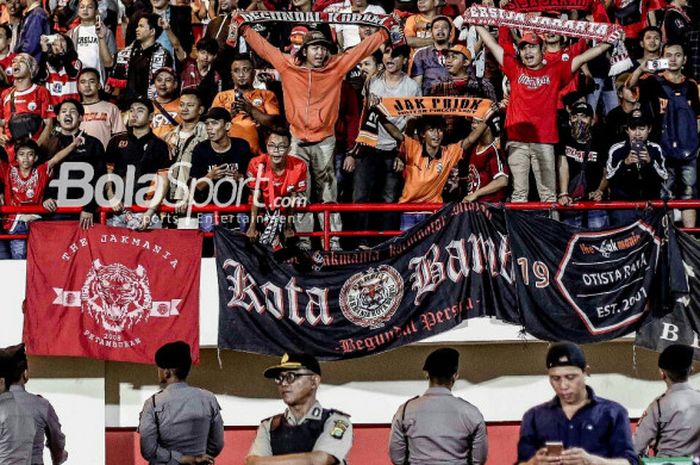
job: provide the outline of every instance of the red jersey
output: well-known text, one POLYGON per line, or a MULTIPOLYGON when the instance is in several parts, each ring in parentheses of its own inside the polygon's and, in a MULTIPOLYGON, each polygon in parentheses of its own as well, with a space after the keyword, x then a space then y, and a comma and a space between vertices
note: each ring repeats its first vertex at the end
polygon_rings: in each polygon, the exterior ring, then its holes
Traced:
POLYGON ((571 61, 557 60, 546 64, 538 70, 533 70, 526 67, 512 54, 505 52, 503 60, 503 70, 510 82, 511 88, 510 101, 507 109, 505 127, 509 141, 533 143, 555 144, 559 140, 557 124, 557 105, 560 90, 572 80, 571 61))
MULTIPOLYGON (((508 177, 510 173, 507 165, 502 160, 495 142, 485 147, 481 147, 475 146, 470 153, 467 179, 468 185, 468 195, 487 185, 494 180, 503 176, 508 177)), ((479 201, 496 203, 505 201, 506 193, 504 189, 494 193, 479 197, 479 201)))
MULTIPOLYGON (((17 166, 12 166, 5 162, 0 160, 0 181, 4 186, 4 193, 6 205, 13 206, 39 205, 43 202, 44 192, 51 178, 51 174, 47 163, 42 164, 37 167, 32 168, 28 176, 24 177, 17 166)), ((4 227, 8 231, 14 222, 15 215, 8 215, 4 220, 4 227)))
MULTIPOLYGON (((64 100, 71 98, 80 101, 80 95, 78 91, 77 74, 76 77, 71 77, 66 73, 64 69, 57 71, 50 66, 48 66, 48 77, 45 85, 51 95, 51 102, 54 107, 64 100)), ((77 59, 73 64, 74 67, 79 70, 81 66, 79 61, 77 59)))
MULTIPOLYGON (((7 89, 2 92, 2 104, 0 107, 0 119, 5 120, 5 133, 9 139, 11 136, 8 122, 12 114, 29 113, 38 114, 44 119, 53 117, 53 108, 51 104, 51 96, 46 88, 33 84, 29 88, 23 91, 17 91, 14 87, 7 89), (10 95, 14 103, 14 110, 11 102, 10 95)), ((43 128, 42 126, 33 136, 33 139, 37 140, 43 128)))
POLYGON ((251 189, 259 188, 262 193, 264 202, 267 207, 271 209, 276 209, 282 206, 279 199, 291 196, 292 193, 302 193, 306 191, 307 164, 304 161, 292 155, 288 155, 286 159, 286 165, 284 171, 278 175, 273 171, 268 154, 263 154, 256 157, 252 158, 248 165, 247 178, 250 180, 248 184, 251 189))
POLYGON ((5 58, 0 59, 0 67, 5 73, 8 83, 11 84, 13 83, 14 79, 12 72, 12 61, 17 54, 13 52, 8 54, 5 58))
POLYGON ((622 26, 626 39, 637 39, 642 30, 648 26, 648 13, 665 8, 665 4, 664 0, 613 0, 614 22, 622 26))
MULTIPOLYGON (((587 44, 585 39, 580 39, 579 41, 567 47, 563 48, 557 52, 544 52, 544 58, 548 63, 557 60, 570 62, 570 60, 584 52, 587 48, 587 44)), ((557 109, 564 109, 564 105, 562 99, 565 95, 578 90, 578 79, 576 78, 570 81, 559 93, 559 99, 557 109)), ((574 77, 578 76, 579 72, 578 70, 574 77)))

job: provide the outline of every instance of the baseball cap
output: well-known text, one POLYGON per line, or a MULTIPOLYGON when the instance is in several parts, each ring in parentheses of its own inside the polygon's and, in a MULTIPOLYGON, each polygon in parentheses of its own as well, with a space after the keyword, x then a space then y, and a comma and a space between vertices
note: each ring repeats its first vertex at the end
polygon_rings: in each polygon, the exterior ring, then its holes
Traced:
POLYGON ((586 366, 587 366, 584 352, 578 345, 568 342, 560 342, 552 345, 547 352, 546 361, 546 365, 547 369, 563 366, 573 366, 578 367, 585 371, 586 366))
POLYGON ((521 48, 525 44, 541 45, 542 41, 541 38, 532 31, 525 31, 518 42, 518 48, 521 48))
POLYGON ((320 44, 323 45, 329 49, 333 49, 333 44, 327 39, 323 32, 316 30, 309 30, 305 35, 301 47, 305 47, 316 44, 320 44))
POLYGON ((404 56, 402 57, 409 58, 410 56, 410 47, 407 45, 400 45, 389 49, 391 50, 391 57, 394 58, 400 56, 404 56))
POLYGON ((644 126, 649 126, 652 124, 651 117, 645 112, 640 109, 635 109, 628 115, 627 124, 627 128, 632 128, 644 126))
POLYGON ((571 110, 571 115, 577 114, 581 114, 587 116, 592 117, 594 113, 592 107, 588 103, 584 102, 579 102, 574 105, 571 110))
POLYGON ((264 378, 276 378, 281 372, 305 368, 321 376, 321 369, 319 363, 316 358, 311 355, 295 353, 285 353, 281 359, 280 364, 267 368, 264 372, 264 378))
POLYGON ((423 370, 428 372, 431 376, 440 377, 449 377, 457 373, 459 366, 459 352, 452 348, 442 348, 434 351, 429 354, 424 363, 423 370))
POLYGON ((660 355, 658 361, 658 368, 674 371, 682 371, 687 370, 692 366, 694 353, 693 347, 683 344, 674 344, 667 347, 660 355))
POLYGON ((232 119, 231 115, 229 111, 222 107, 211 107, 206 113, 201 116, 200 121, 205 121, 209 119, 222 120, 228 123, 232 119))
POLYGON ((158 367, 163 369, 174 368, 185 366, 190 366, 192 362, 190 350, 190 346, 184 341, 177 341, 163 345, 157 350, 155 356, 155 362, 158 367))
POLYGON ((447 50, 450 52, 459 53, 465 56, 468 60, 472 61, 472 55, 471 53, 466 46, 459 44, 457 44, 452 46, 447 50))

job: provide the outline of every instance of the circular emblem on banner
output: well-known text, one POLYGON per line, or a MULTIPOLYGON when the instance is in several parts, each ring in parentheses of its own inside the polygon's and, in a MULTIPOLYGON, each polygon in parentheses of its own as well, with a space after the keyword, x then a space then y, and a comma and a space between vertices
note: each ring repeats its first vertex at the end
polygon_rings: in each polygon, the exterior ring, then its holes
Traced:
POLYGON ((402 277, 392 266, 382 265, 375 269, 374 268, 352 275, 344 284, 339 295, 339 302, 342 313, 352 323, 362 327, 375 328, 383 326, 396 312, 403 297, 404 291, 404 283, 402 277))

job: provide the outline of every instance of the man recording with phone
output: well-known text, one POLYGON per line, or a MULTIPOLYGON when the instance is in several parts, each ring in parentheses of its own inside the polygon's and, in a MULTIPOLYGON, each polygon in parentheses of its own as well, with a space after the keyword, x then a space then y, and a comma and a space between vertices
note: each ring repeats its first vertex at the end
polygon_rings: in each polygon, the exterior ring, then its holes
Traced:
POLYGON ((638 461, 632 442, 629 417, 624 407, 617 403, 597 396, 585 382, 589 371, 583 350, 573 343, 554 343, 547 352, 546 363, 550 383, 556 395, 553 399, 528 410, 522 420, 518 445, 518 465, 543 465, 547 464, 570 465, 637 465, 638 461))
MULTIPOLYGON (((606 169, 606 176, 609 182, 610 194, 610 200, 638 201, 659 199, 666 196, 663 182, 668 178, 665 155, 659 144, 649 141, 651 130, 651 119, 643 110, 637 109, 630 113, 627 123, 627 140, 613 145, 610 149, 606 169)), ((641 212, 637 210, 611 210, 609 214, 611 226, 624 225, 634 221, 641 212)))
MULTIPOLYGON (((627 86, 632 86, 639 82, 641 97, 654 103, 658 109, 658 116, 661 127, 659 142, 667 161, 668 176, 666 187, 673 198, 684 200, 697 198, 697 168, 696 164, 699 141, 698 132, 700 128, 700 101, 697 83, 684 75, 683 69, 687 62, 687 54, 683 44, 666 43, 662 50, 662 59, 646 62, 632 74, 627 86)), ((694 227, 696 223, 696 210, 686 208, 682 213, 683 227, 694 227)))

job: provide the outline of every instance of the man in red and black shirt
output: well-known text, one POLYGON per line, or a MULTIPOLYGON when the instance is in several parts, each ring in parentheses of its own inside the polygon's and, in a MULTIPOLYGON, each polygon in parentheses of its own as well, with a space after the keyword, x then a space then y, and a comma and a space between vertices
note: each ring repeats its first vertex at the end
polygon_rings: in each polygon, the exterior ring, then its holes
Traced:
POLYGON ((570 82, 575 72, 585 63, 602 54, 610 48, 610 44, 603 43, 574 57, 570 61, 558 60, 547 63, 544 59, 542 40, 530 31, 525 32, 518 43, 519 58, 505 50, 483 26, 477 26, 477 32, 502 68, 511 85, 510 101, 507 110, 505 126, 508 140, 508 161, 513 177, 513 187, 512 202, 524 202, 528 200, 529 190, 529 172, 532 165, 539 195, 541 201, 552 202, 556 200, 556 180, 554 146, 559 140, 557 126, 557 106, 560 90, 570 82))
POLYGON ((281 129, 273 129, 267 140, 267 153, 253 158, 248 165, 248 184, 252 192, 251 222, 246 234, 252 238, 258 238, 261 243, 280 248, 284 234, 292 231, 292 210, 295 206, 305 203, 307 166, 303 160, 294 156, 289 156, 289 152, 291 137, 287 130, 281 129), (264 217, 260 216, 258 212, 261 207, 265 209, 264 217), (258 228, 258 223, 264 224, 262 233, 258 228))

